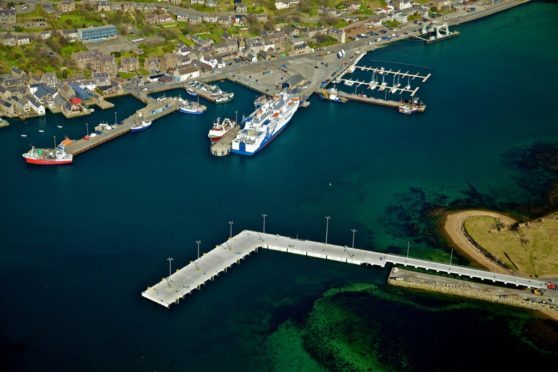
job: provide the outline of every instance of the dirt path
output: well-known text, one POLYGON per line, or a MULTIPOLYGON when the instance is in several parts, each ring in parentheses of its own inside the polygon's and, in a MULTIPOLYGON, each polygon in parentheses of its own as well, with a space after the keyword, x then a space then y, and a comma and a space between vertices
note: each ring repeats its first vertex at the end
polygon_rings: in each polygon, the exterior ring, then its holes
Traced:
POLYGON ((447 213, 444 225, 445 234, 459 251, 478 264, 493 272, 510 274, 512 272, 503 268, 489 259, 472 244, 467 237, 464 230, 464 222, 468 217, 479 216, 488 216, 498 218, 506 225, 510 225, 516 222, 515 220, 505 215, 495 212, 480 210, 467 210, 463 211, 447 213))

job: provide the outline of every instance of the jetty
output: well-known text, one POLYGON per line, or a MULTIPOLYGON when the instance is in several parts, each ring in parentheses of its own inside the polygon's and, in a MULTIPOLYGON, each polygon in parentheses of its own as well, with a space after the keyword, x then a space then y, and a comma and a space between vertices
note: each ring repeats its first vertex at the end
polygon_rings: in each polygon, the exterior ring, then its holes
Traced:
POLYGON ((215 156, 219 157, 229 155, 231 151, 232 147, 232 142, 237 135, 240 130, 240 125, 237 125, 228 132, 217 142, 211 144, 210 149, 210 153, 215 156))
POLYGON ((284 236, 248 230, 244 230, 188 264, 165 277, 156 284, 147 288, 140 294, 145 298, 168 308, 196 290, 201 289, 204 285, 260 249, 265 249, 357 265, 373 267, 384 267, 388 264, 419 269, 445 274, 519 287, 538 289, 546 288, 546 282, 540 280, 490 272, 472 268, 390 254, 313 241, 296 239, 284 236))
POLYGON ((193 91, 197 95, 211 102, 216 103, 224 103, 230 101, 234 97, 234 93, 229 92, 225 92, 216 86, 212 86, 202 82, 192 81, 184 86, 184 89, 193 91))
POLYGON ((130 132, 133 124, 139 123, 144 120, 154 121, 162 117, 177 111, 180 105, 179 99, 175 98, 168 98, 164 99, 155 100, 126 119, 120 124, 116 125, 112 125, 110 130, 106 129, 95 136, 87 136, 81 139, 72 142, 65 147, 66 152, 75 156, 92 149, 102 144, 112 140, 130 132))
POLYGON ((378 88, 378 91, 383 91, 394 94, 397 93, 401 94, 404 93, 409 93, 412 98, 418 91, 420 87, 416 87, 412 90, 410 86, 405 86, 401 87, 396 85, 391 86, 389 85, 376 82, 371 82, 363 81, 348 79, 339 79, 335 82, 343 82, 345 85, 359 87, 364 86, 371 90, 378 88))
POLYGON ((403 78, 403 79, 407 78, 411 80, 420 79, 424 83, 432 76, 431 72, 426 75, 422 75, 418 73, 412 73, 408 71, 403 72, 400 70, 395 71, 395 70, 374 67, 368 66, 357 66, 353 67, 358 70, 371 72, 375 73, 379 75, 393 75, 394 77, 403 78))
POLYGON ((432 22, 434 23, 424 24, 420 32, 420 35, 416 35, 415 38, 423 41, 428 44, 447 39, 455 37, 459 35, 459 31, 450 31, 449 28, 448 23, 443 23, 441 24, 432 22))
MULTIPOLYGON (((347 99, 358 102, 378 105, 397 109, 400 107, 408 104, 407 102, 382 99, 364 95, 360 95, 348 93, 342 91, 338 91, 338 95, 347 99)), ((426 109, 426 105, 417 106, 417 112, 424 112, 426 109)))

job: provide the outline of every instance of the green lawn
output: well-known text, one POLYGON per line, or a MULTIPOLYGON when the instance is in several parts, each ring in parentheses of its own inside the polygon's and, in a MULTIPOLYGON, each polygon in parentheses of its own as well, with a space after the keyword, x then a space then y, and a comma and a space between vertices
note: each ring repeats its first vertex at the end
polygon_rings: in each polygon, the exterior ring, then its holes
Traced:
POLYGON ((77 28, 83 28, 93 26, 100 26, 104 24, 102 20, 99 15, 92 16, 85 13, 78 11, 67 13, 61 15, 57 22, 57 26, 61 28, 68 28, 72 27, 77 28))

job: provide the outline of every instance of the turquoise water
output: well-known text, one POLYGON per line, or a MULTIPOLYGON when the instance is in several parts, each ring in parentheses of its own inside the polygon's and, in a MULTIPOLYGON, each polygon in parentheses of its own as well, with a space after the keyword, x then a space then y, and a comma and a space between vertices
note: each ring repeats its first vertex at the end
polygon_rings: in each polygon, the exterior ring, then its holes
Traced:
MULTIPOLYGON (((473 202, 491 206, 528 201, 533 197, 515 183, 518 173, 505 165, 503 156, 512 149, 540 142, 558 141, 557 93, 553 88, 558 60, 558 5, 550 3, 534 3, 459 28, 461 37, 429 46, 409 40, 372 53, 361 63, 378 65, 378 61, 402 62, 432 72, 432 78, 422 87, 419 95, 428 105, 427 113, 405 117, 393 110, 354 103, 342 105, 324 103, 312 97, 310 108, 299 110, 287 130, 255 158, 209 156, 206 134, 214 117, 250 113, 255 94, 228 82, 218 84, 237 93, 233 102, 218 106, 211 104, 203 116, 171 115, 154 123, 148 132, 125 136, 76 158, 74 166, 42 169, 25 165, 20 156, 31 145, 48 146, 53 135, 79 137, 85 133, 85 122, 113 121, 114 111, 99 111, 87 118, 65 120, 59 116, 14 123, 0 132, 1 208, 0 219, 0 279, 3 290, 0 332, 2 363, 13 369, 75 370, 76 366, 97 370, 271 369, 266 341, 278 325, 292 317, 304 318, 315 299, 330 288, 357 282, 383 283, 387 272, 265 252, 261 252, 169 311, 140 298, 140 292, 168 273, 166 257, 174 257, 174 267, 184 265, 196 256, 195 240, 202 239, 202 249, 210 249, 228 236, 228 220, 234 220, 234 230, 261 228, 261 213, 268 213, 267 231, 314 239, 324 239, 325 215, 331 215, 330 242, 350 244, 350 228, 358 228, 356 243, 359 247, 396 251, 413 240, 411 254, 449 260, 449 248, 420 238, 426 209, 462 200, 470 203, 471 189, 483 195, 473 202)), ((472 332, 461 338, 447 330, 456 315, 449 310, 441 325, 429 320, 431 334, 456 346, 441 358, 434 349, 420 348, 420 354, 410 346, 424 330, 413 326, 425 313, 386 306, 391 312, 377 314, 380 320, 399 323, 401 354, 419 367, 436 356, 442 362, 461 356, 458 351, 474 339, 481 348, 511 337, 530 351, 522 355, 517 349, 510 361, 518 364, 539 351, 510 330, 525 321, 521 313, 493 313, 489 307, 467 311, 459 332, 472 332)), ((122 119, 142 105, 129 97, 113 100, 122 119)), ((388 330, 378 326, 379 340, 390 340, 388 330)), ((386 354, 397 352, 390 348, 379 348, 386 354)))

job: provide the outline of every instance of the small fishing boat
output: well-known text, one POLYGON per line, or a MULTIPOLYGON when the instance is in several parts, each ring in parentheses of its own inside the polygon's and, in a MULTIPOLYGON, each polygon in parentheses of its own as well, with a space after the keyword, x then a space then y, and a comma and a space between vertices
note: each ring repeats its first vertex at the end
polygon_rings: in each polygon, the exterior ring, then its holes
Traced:
POLYGON ((145 120, 140 123, 136 123, 131 126, 131 132, 133 133, 142 131, 147 129, 151 126, 152 122, 152 121, 145 120))
POLYGON ((186 88, 187 95, 188 93, 191 96, 196 96, 198 95, 194 90, 190 88, 186 88))

